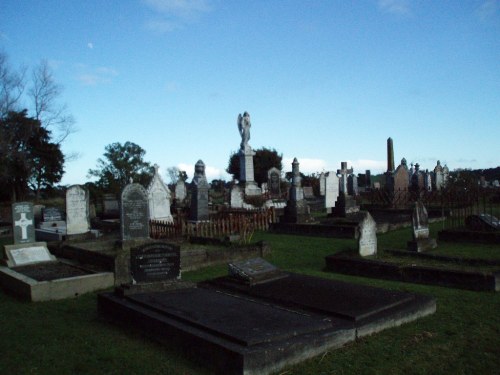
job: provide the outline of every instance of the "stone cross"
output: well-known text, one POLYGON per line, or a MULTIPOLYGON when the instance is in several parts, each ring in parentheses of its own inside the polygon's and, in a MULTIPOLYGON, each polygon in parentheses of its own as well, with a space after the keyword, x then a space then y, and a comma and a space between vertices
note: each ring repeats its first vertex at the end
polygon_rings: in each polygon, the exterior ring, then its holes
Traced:
POLYGON ((348 194, 347 183, 348 175, 352 174, 353 173, 353 169, 348 169, 347 166, 347 162, 341 162, 341 169, 337 170, 337 174, 340 179, 340 189, 343 194, 346 195, 348 194))
POLYGON ((21 229, 22 236, 22 240, 24 240, 28 239, 28 235, 27 230, 28 226, 33 225, 33 221, 29 219, 26 217, 26 213, 22 212, 24 213, 20 213, 20 219, 16 221, 15 222, 15 226, 20 227, 21 229))

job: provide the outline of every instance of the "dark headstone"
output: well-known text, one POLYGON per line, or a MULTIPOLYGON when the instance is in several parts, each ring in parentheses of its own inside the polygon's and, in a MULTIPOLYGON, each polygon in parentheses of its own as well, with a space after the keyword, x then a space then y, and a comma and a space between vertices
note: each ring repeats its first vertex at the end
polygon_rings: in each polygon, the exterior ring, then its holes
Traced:
POLYGON ((132 248, 130 249, 130 270, 132 275, 132 279, 137 283, 143 283, 164 281, 180 278, 180 247, 175 245, 164 243, 151 243, 132 248))
POLYGON ((64 220, 64 216, 62 212, 58 208, 54 207, 47 207, 49 208, 44 208, 42 214, 42 220, 45 222, 49 222, 60 221, 64 220))
POLYGON ((191 197, 191 203, 189 219, 193 221, 209 221, 209 185, 206 178, 205 173, 205 165, 201 159, 195 164, 195 175, 193 178, 191 185, 192 194, 191 197))
POLYGON ((29 243, 35 242, 35 234, 34 219, 33 204, 29 202, 19 202, 12 204, 12 221, 14 237, 14 244, 18 244, 29 243))
POLYGON ((281 193, 280 189, 280 185, 281 175, 280 170, 276 168, 271 168, 268 172, 268 187, 271 197, 279 197, 281 193))
POLYGON ((126 240, 142 238, 149 238, 148 200, 146 191, 140 184, 132 183, 126 186, 122 192, 121 207, 121 227, 122 239, 126 240))

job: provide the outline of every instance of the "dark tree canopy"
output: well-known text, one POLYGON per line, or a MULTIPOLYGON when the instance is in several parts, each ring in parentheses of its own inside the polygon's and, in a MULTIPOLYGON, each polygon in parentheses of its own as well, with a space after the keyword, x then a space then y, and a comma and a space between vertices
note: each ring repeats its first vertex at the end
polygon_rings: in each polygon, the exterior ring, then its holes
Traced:
POLYGON ((9 194, 12 201, 23 199, 30 189, 39 197, 40 190, 60 181, 63 175, 64 158, 59 145, 50 141, 50 132, 42 126, 39 120, 27 116, 27 110, 19 112, 10 111, 5 117, 0 118, 0 180, 3 186, 8 187, 9 194))
POLYGON ((145 150, 135 143, 126 141, 123 145, 118 142, 109 145, 105 147, 104 158, 99 158, 97 162, 97 168, 88 171, 88 176, 97 177, 98 181, 96 183, 100 188, 107 192, 114 193, 119 193, 123 188, 127 184, 132 180, 145 186, 149 184, 154 173, 154 169, 149 162, 144 161, 145 150))
MULTIPOLYGON (((254 179, 259 185, 267 181, 267 174, 269 170, 274 167, 282 171, 282 154, 280 154, 274 149, 263 148, 255 150, 256 153, 253 159, 254 165, 254 179)), ((234 179, 240 180, 240 160, 238 152, 235 152, 231 154, 226 172, 232 175, 234 179)))

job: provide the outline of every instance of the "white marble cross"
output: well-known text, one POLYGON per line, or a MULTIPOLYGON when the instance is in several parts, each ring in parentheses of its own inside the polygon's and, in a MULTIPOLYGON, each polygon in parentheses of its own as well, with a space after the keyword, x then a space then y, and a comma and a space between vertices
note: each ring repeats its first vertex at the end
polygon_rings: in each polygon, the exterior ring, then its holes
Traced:
POLYGON ((31 225, 33 225, 33 221, 29 219, 26 218, 26 213, 20 213, 21 216, 19 220, 15 221, 15 225, 21 228, 22 238, 24 240, 28 238, 27 233, 27 227, 31 225))

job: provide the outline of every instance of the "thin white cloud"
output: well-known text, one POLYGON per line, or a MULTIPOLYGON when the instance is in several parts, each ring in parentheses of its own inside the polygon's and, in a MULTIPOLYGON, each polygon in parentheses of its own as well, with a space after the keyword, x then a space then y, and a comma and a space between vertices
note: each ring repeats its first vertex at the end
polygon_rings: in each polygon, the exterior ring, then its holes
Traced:
POLYGON ((483 2, 482 2, 480 6, 476 9, 476 14, 481 21, 486 21, 496 16, 500 11, 500 0, 487 0, 483 2))
POLYGON ((99 84, 110 83, 114 77, 118 76, 120 74, 113 68, 107 67, 103 67, 91 68, 83 64, 77 64, 76 68, 78 72, 77 75, 77 80, 87 86, 94 86, 99 84))
POLYGON ((143 3, 155 12, 154 17, 150 19, 146 22, 146 28, 157 33, 167 33, 183 27, 187 24, 194 22, 199 19, 202 15, 212 10, 208 0, 143 0, 143 3))
POLYGON ((87 46, 89 49, 93 49, 94 47, 93 43, 91 42, 90 41, 87 45, 87 46))
POLYGON ((409 0, 378 0, 378 6, 381 11, 385 13, 390 13, 400 15, 407 15, 411 13, 411 8, 409 0))

